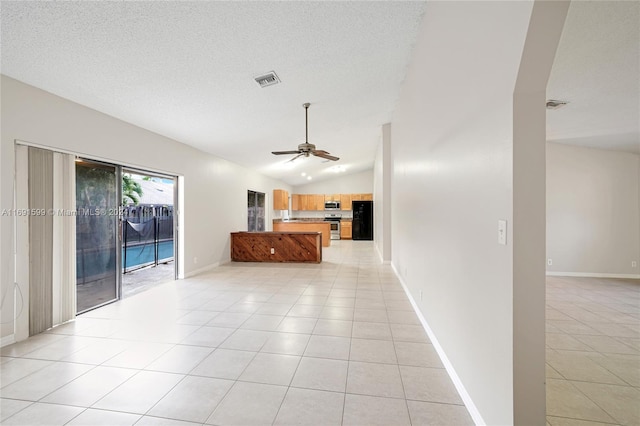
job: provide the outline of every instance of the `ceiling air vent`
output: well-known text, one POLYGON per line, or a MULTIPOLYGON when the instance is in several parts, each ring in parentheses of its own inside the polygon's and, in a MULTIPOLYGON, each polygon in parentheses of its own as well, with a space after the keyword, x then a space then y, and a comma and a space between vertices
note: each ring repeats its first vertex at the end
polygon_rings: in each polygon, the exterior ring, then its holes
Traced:
POLYGON ((546 108, 552 110, 558 109, 563 107, 569 103, 567 101, 553 100, 547 100, 546 104, 546 108))
POLYGON ((259 86, 264 88, 265 87, 273 85, 280 83, 280 80, 274 71, 272 71, 268 73, 255 78, 255 80, 259 85, 259 86))

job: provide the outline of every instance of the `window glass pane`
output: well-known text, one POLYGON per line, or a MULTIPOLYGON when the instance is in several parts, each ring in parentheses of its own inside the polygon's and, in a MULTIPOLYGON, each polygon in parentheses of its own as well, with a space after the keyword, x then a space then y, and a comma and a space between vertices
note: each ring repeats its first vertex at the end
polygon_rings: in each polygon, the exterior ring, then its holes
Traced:
POLYGON ((116 251, 118 247, 118 215, 113 213, 119 210, 117 192, 119 187, 115 168, 107 166, 84 161, 76 164, 76 205, 77 209, 76 226, 77 274, 77 309, 79 313, 113 300, 117 299, 117 286, 119 273, 116 261, 116 251))
POLYGON ((255 229, 256 217, 256 193, 253 191, 248 191, 248 208, 247 215, 248 225, 247 229, 251 232, 257 230, 255 229))
POLYGON ((257 193, 257 216, 256 229, 261 232, 265 232, 265 193, 257 193))
POLYGON ((257 231, 261 232, 265 230, 265 194, 253 191, 248 191, 248 195, 247 228, 249 232, 257 231))

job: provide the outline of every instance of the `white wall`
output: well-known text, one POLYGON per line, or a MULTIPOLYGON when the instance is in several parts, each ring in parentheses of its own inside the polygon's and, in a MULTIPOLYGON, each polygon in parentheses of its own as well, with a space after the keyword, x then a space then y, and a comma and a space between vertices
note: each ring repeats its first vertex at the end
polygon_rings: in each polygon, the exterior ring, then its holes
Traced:
MULTIPOLYGON (((13 207, 14 141, 18 140, 141 168, 184 176, 184 236, 185 274, 229 260, 229 232, 247 230, 246 215, 247 189, 266 192, 268 206, 272 203, 272 189, 277 188, 292 190, 289 185, 266 177, 227 161, 56 96, 2 75, 1 184, 0 208, 9 209, 13 207)), ((10 336, 13 329, 13 258, 12 254, 14 229, 13 218, 3 215, 1 225, 3 237, 0 241, 1 295, 8 294, 2 307, 2 337, 10 336)), ((271 230, 271 217, 266 217, 267 227, 271 230)))
MULTIPOLYGON (((411 294, 465 399, 476 421, 488 424, 545 424, 544 377, 544 105, 545 76, 535 79, 538 72, 549 72, 567 8, 550 12, 562 16, 549 24, 550 39, 536 40, 547 48, 539 70, 535 58, 525 61, 532 74, 522 73, 521 64, 529 31, 537 28, 539 36, 547 23, 532 13, 543 2, 496 2, 428 2, 421 30, 391 125, 393 169, 392 182, 392 264, 411 294), (541 205, 531 213, 537 233, 532 244, 539 253, 527 253, 523 236, 512 235, 516 210, 519 232, 524 228, 525 206, 533 200, 541 205), (528 167, 540 169, 531 185, 537 192, 531 200, 523 190, 515 198, 514 191, 527 187, 525 174, 519 170, 526 159, 526 145, 533 142, 537 150, 528 167), (521 81, 538 80, 529 86, 522 84, 521 90, 531 92, 514 111, 514 92, 521 81), (525 271, 530 262, 536 272, 533 286, 522 278, 522 271, 513 265, 516 257, 525 271), (497 220, 507 220, 507 245, 498 244, 497 220), (535 104, 539 110, 528 124, 523 112, 535 104), (513 125, 518 121, 534 130, 529 138, 513 125), (536 295, 527 304, 527 296, 531 290, 536 295), (534 329, 531 337, 520 331, 534 329), (513 244, 514 237, 519 240, 518 251, 513 244), (527 349, 534 349, 532 356, 526 357, 527 349)), ((531 55, 541 53, 530 47, 531 55)))
POLYGON ((386 263, 390 262, 392 257, 391 252, 391 171, 392 166, 391 149, 391 125, 388 123, 382 126, 380 142, 377 148, 373 175, 374 187, 373 191, 374 197, 374 242, 381 260, 386 263))
POLYGON ((547 267, 547 271, 558 274, 566 273, 588 275, 592 274, 608 276, 624 275, 640 277, 640 268, 632 266, 632 260, 640 264, 640 155, 629 153, 547 143, 547 257, 553 260, 553 265, 547 267))
POLYGON ((373 193, 373 169, 362 172, 344 175, 339 174, 334 178, 297 186, 293 187, 292 192, 298 194, 326 194, 373 193))

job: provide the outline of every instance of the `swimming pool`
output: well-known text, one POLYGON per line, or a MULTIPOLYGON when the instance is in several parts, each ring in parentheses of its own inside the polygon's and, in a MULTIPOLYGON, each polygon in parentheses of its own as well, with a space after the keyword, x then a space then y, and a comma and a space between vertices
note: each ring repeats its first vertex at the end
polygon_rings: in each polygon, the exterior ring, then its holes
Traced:
MULTIPOLYGON (((110 274, 115 274, 116 266, 115 254, 112 248, 94 249, 88 250, 77 250, 76 265, 77 275, 79 283, 91 282, 110 274)), ((155 246, 153 242, 129 246, 126 249, 126 254, 123 246, 121 254, 123 264, 123 268, 126 272, 145 266, 150 265, 155 263, 155 246)), ((174 252, 174 244, 173 240, 158 241, 158 262, 165 262, 173 260, 174 252)))
MULTIPOLYGON (((125 254, 125 248, 122 249, 122 256, 123 268, 127 270, 146 265, 155 263, 155 247, 153 242, 149 243, 132 246, 128 246, 125 254)), ((158 262, 164 261, 173 260, 174 252, 174 243, 172 240, 158 242, 158 262)))

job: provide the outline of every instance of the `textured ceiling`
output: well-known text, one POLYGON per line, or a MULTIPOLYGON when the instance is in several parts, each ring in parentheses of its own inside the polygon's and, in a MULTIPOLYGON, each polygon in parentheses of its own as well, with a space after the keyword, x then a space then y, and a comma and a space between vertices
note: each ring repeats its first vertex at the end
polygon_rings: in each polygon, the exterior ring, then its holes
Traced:
MULTIPOLYGON (((296 185, 306 182, 300 175, 304 171, 318 180, 335 176, 326 169, 335 164, 344 165, 348 173, 372 168, 382 124, 390 121, 425 6, 423 2, 50 2, 1 1, 1 70, 4 74, 105 113, 296 185), (341 158, 337 164, 312 157, 285 164, 289 157, 273 157, 271 150, 291 150, 304 140, 304 102, 309 102, 309 141, 341 158), (252 78, 274 69, 283 83, 260 89, 252 78)), ((640 152, 638 135, 639 99, 639 2, 572 2, 548 88, 548 97, 570 101, 569 106, 548 113, 548 140, 640 152)))
POLYGON ((311 156, 283 166, 291 156, 275 157, 270 151, 295 149, 305 138, 303 102, 309 102, 309 141, 339 157, 349 173, 372 168, 382 125, 390 120, 425 6, 418 2, 2 2, 2 73, 71 100, 293 184, 304 183, 300 175, 303 170, 317 179, 336 176, 325 170, 333 164, 311 156), (283 83, 261 89, 253 78, 274 69, 283 83))
POLYGON ((547 139, 554 142, 631 152, 640 154, 640 1, 572 1, 554 63, 547 90, 547 98, 569 101, 569 104, 560 109, 547 111, 547 139))

